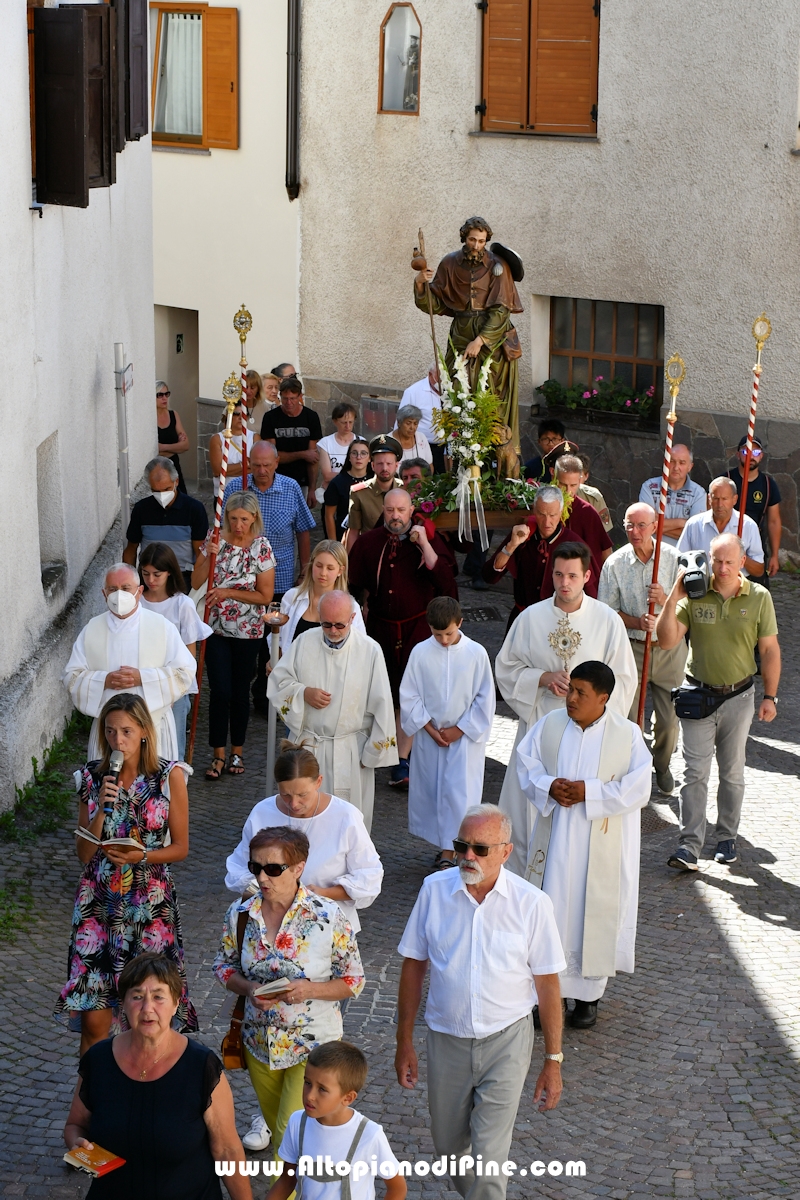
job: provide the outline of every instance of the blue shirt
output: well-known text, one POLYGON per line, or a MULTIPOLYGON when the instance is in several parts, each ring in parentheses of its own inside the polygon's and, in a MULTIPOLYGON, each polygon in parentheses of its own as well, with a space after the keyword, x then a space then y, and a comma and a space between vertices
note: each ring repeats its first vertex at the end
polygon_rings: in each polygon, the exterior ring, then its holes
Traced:
MULTIPOLYGON (((703 512, 707 509, 706 491, 687 476, 683 487, 679 489, 668 488, 665 510, 665 519, 679 519, 688 520, 688 518, 703 512)), ((659 476, 648 479, 642 484, 638 502, 650 504, 658 515, 662 480, 659 476)), ((663 541, 677 548, 679 540, 664 535, 663 541)))
MULTIPOLYGON (((296 532, 311 531, 316 525, 315 519, 305 502, 300 488, 296 481, 286 476, 276 473, 271 487, 263 491, 254 484, 252 476, 248 476, 248 488, 257 498, 264 525, 264 534, 270 542, 277 565, 275 572, 275 593, 281 595, 294 585, 294 536, 296 532)), ((231 495, 242 490, 242 480, 238 477, 227 484, 223 500, 223 507, 231 495)))

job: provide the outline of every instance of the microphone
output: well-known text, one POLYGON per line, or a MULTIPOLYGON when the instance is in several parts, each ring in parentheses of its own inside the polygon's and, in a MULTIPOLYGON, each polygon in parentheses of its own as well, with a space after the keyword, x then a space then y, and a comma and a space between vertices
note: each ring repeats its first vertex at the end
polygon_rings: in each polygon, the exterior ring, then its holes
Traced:
MULTIPOLYGON (((124 764, 124 754, 117 750, 111 753, 109 761, 109 774, 114 784, 118 784, 120 772, 124 764)), ((104 806, 104 815, 110 815, 113 810, 113 806, 107 802, 104 806)))

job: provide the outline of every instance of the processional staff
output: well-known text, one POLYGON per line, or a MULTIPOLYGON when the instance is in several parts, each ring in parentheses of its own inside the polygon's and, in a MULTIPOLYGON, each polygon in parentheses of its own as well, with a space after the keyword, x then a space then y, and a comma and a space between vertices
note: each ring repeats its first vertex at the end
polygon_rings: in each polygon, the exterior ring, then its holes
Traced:
POLYGON ((771 333, 771 323, 764 313, 754 321, 752 328, 752 334, 756 342, 757 354, 757 361, 753 368, 753 377, 750 413, 747 434, 747 447, 744 468, 744 474, 739 501, 739 510, 738 537, 742 537, 751 463, 756 412, 758 398, 759 382, 763 369, 761 365, 761 356, 764 345, 771 333))
MULTIPOLYGON (((241 398, 242 388, 235 374, 231 373, 222 388, 222 394, 226 404, 226 425, 223 435, 223 447, 219 478, 218 494, 215 505, 213 534, 209 548, 209 572, 203 621, 207 624, 212 606, 209 599, 213 589, 213 582, 219 543, 224 492, 225 493, 229 449, 232 435, 232 418, 234 409, 241 398)), ((206 645, 206 640, 201 641, 196 677, 197 691, 194 700, 186 761, 191 766, 194 750, 206 645)))
MULTIPOLYGON (((430 320, 434 359, 436 370, 437 381, 440 381, 440 355, 435 333, 434 318, 432 296, 429 283, 426 279, 424 284, 430 320)), ((418 231, 419 246, 415 246, 411 263, 412 269, 418 272, 426 270, 427 264, 423 232, 421 227, 418 231)))
POLYGON ((239 363, 241 371, 242 440, 242 490, 247 490, 248 463, 247 442, 248 419, 246 386, 247 388, 247 381, 246 337, 252 327, 252 316, 243 304, 233 318, 233 325, 239 336, 241 347, 241 355, 239 363))
MULTIPOLYGON (((665 377, 669 387, 671 401, 670 410, 666 417, 667 427, 655 543, 651 584, 657 584, 669 481, 669 473, 672 451, 674 428, 677 418, 675 406, 680 386, 685 377, 685 363, 679 355, 674 354, 668 361, 665 367, 665 377)), ((648 629, 645 638, 637 719, 638 726, 643 729, 647 686, 652 644, 652 631, 648 629)), ((651 599, 648 605, 648 616, 653 617, 655 609, 655 600, 651 599)))

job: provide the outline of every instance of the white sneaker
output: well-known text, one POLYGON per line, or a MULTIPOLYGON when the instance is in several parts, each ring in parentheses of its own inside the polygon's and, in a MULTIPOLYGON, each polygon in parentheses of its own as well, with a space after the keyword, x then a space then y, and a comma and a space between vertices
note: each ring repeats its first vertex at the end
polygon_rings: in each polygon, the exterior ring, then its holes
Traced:
POLYGON ((271 1139, 271 1132, 266 1122, 260 1112, 253 1117, 249 1131, 242 1139, 242 1143, 245 1148, 252 1151, 261 1151, 265 1149, 269 1146, 271 1139))

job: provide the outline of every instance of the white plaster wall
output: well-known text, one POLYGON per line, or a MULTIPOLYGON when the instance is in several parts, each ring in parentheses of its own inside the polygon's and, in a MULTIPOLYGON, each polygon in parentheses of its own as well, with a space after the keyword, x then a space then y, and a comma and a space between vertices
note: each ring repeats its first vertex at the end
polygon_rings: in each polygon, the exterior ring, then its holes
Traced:
POLYGON ((208 155, 156 150, 153 154, 153 191, 155 303, 198 311, 200 395, 219 399, 224 379, 235 369, 238 374, 239 341, 231 319, 243 301, 253 316, 253 330, 247 341, 248 365, 264 373, 281 361, 295 361, 297 354, 296 310, 298 205, 289 201, 285 188, 286 0, 239 0, 239 151, 212 149, 208 155))
MULTIPOLYGON (((72 643, 64 635, 71 618, 63 613, 118 515, 120 500, 117 482, 117 438, 114 381, 114 343, 121 340, 134 367, 134 388, 128 399, 131 479, 134 484, 156 445, 153 396, 141 383, 153 376, 151 161, 149 138, 129 145, 117 158, 117 182, 112 188, 91 190, 88 210, 46 205, 41 218, 31 210, 31 171, 26 8, 12 0, 0 0, 0 160, 4 168, 0 193, 0 329, 0 406, 5 470, 0 477, 0 590, 5 597, 0 648, 0 723, 3 727, 0 760, 0 809, 30 773, 30 759, 55 737, 71 704, 57 680, 72 643), (48 602, 41 585, 37 485, 37 447, 56 431, 68 576, 64 587, 48 602), (47 658, 34 672, 29 666, 44 642, 49 647, 47 658)), ((122 538, 106 551, 119 558, 122 538)))
MULTIPOLYGON (((765 357, 760 407, 765 417, 796 418, 800 343, 800 236, 798 206, 800 159, 789 154, 796 141, 800 9, 795 0, 774 0, 768 15, 745 0, 702 6, 691 0, 644 6, 639 0, 603 0, 600 33, 598 141, 474 135, 480 14, 468 0, 414 0, 422 26, 420 117, 377 114, 379 31, 387 0, 360 0, 338 5, 311 0, 303 14, 300 353, 308 375, 402 387, 421 376, 430 357, 428 319, 412 305, 409 260, 421 224, 431 261, 458 246, 458 225, 475 211, 491 221, 495 235, 521 253, 527 272, 520 290, 527 309, 531 295, 563 295, 664 305, 667 352, 683 354, 689 371, 681 396, 692 408, 746 412, 754 351, 749 326, 766 309, 775 329, 765 357), (346 58, 347 69, 330 69, 332 44, 346 58)), ((531 387, 531 313, 517 319, 523 347, 522 387, 531 387)))

